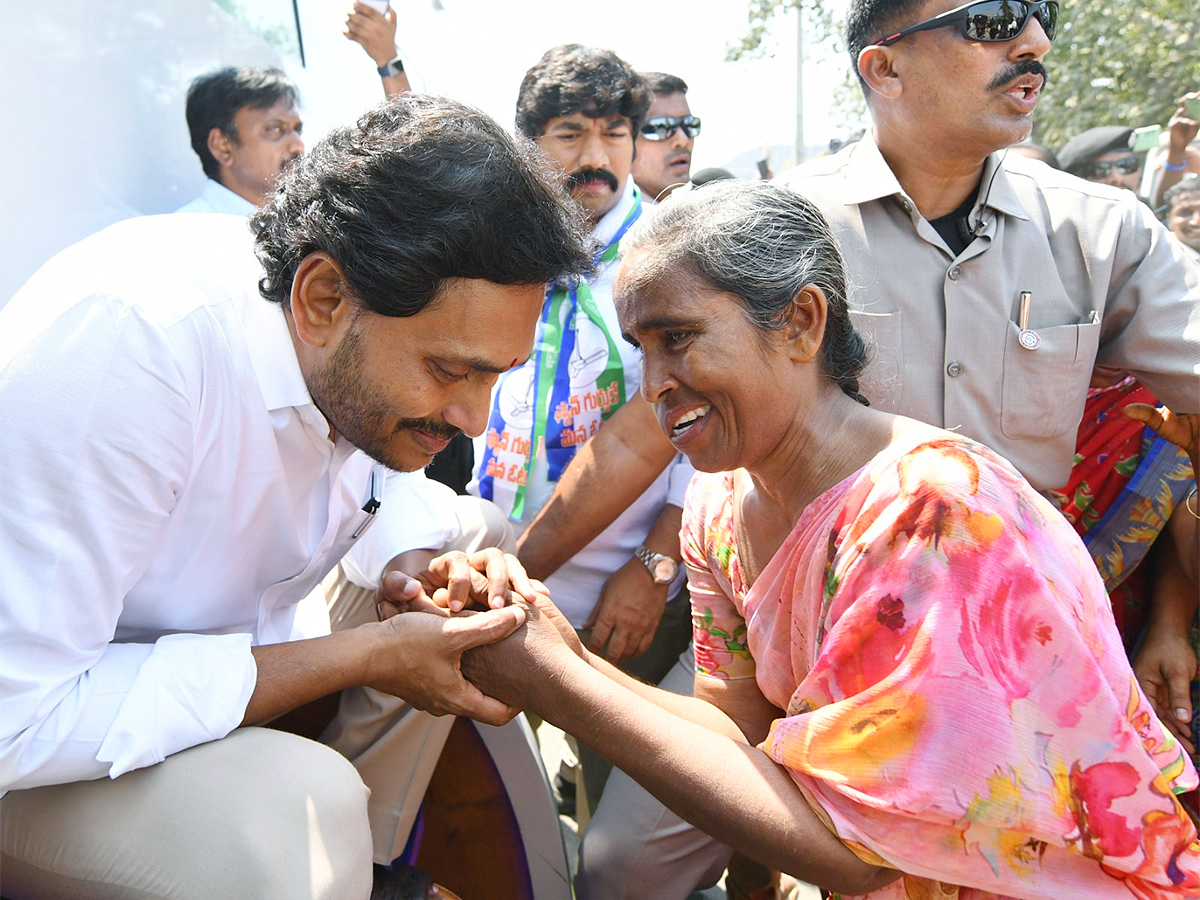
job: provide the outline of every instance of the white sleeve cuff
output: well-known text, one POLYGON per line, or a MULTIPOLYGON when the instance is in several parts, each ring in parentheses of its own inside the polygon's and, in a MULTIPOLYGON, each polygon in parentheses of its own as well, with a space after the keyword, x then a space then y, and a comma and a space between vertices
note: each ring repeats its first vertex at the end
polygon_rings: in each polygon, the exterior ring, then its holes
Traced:
POLYGON ((109 775, 114 778, 129 771, 154 764, 179 751, 226 736, 241 723, 256 683, 257 669, 251 650, 251 634, 242 633, 222 635, 177 634, 160 638, 139 669, 97 754, 97 761, 110 764, 109 775))

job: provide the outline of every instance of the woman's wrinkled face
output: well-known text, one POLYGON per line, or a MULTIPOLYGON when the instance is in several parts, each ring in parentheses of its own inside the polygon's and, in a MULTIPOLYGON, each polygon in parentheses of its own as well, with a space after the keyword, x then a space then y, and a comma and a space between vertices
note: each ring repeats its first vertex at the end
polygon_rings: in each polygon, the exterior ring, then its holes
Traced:
POLYGON ((715 288, 681 266, 648 282, 637 277, 649 251, 635 251, 623 261, 614 290, 623 336, 643 352, 642 394, 654 405, 661 428, 673 445, 701 471, 720 471, 753 466, 776 446, 790 419, 779 396, 792 375, 793 365, 783 333, 759 328, 749 318, 743 298, 715 288))

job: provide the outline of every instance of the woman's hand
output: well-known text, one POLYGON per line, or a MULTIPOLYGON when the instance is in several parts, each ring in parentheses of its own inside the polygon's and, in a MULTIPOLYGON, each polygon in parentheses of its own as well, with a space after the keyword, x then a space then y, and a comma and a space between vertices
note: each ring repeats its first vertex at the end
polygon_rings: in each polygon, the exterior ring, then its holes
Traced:
POLYGON ((1124 407, 1124 414, 1147 425, 1165 439, 1185 450, 1191 459, 1194 474, 1200 479, 1200 414, 1176 414, 1164 406, 1157 409, 1146 404, 1134 403, 1124 407))
POLYGON ((1196 673, 1197 658, 1189 642, 1187 633, 1177 629, 1151 628, 1133 663, 1133 670, 1143 691, 1162 723, 1181 743, 1190 755, 1195 753, 1191 720, 1193 711, 1190 696, 1190 684, 1196 673))

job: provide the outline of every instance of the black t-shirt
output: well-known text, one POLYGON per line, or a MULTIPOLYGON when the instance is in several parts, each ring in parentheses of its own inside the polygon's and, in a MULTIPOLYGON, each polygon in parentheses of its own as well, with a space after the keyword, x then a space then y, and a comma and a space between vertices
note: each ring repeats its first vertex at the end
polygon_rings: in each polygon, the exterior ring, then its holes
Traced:
POLYGON ((930 221, 933 227, 943 239, 957 258, 974 239, 969 220, 970 214, 974 206, 978 192, 978 185, 958 208, 946 215, 930 221))

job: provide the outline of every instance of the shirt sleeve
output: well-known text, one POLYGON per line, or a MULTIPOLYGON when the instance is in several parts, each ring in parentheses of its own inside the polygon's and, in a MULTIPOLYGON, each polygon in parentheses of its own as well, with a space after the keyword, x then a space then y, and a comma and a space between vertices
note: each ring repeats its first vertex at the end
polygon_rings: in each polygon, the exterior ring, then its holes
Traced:
POLYGON ((1169 407, 1179 413, 1200 413, 1200 266, 1136 198, 1130 197, 1112 252, 1096 259, 1096 266, 1112 266, 1107 278, 1111 289, 1102 323, 1101 345, 1096 359, 1099 364, 1128 371, 1169 407))
POLYGON ((0 473, 0 627, 5 649, 0 655, 0 790, 115 776, 204 741, 222 737, 239 724, 256 681, 250 634, 155 635, 140 642, 114 640, 128 595, 170 529, 172 508, 189 475, 194 434, 188 392, 178 359, 188 353, 117 300, 96 295, 78 303, 14 351, 11 343, 0 358, 0 419, 6 426, 4 461, 0 473))
POLYGON ((681 528, 681 544, 683 560, 686 568, 692 613, 696 673, 722 679, 754 678, 755 664, 747 646, 747 625, 735 601, 729 575, 734 555, 732 522, 712 512, 710 506, 727 509, 720 501, 726 492, 716 489, 712 476, 703 476, 693 479, 686 498, 681 528))
POLYGON ((384 568, 396 555, 411 550, 438 550, 460 535, 460 525, 454 513, 455 493, 451 488, 426 476, 423 470, 412 472, 388 472, 385 479, 385 489, 376 521, 341 561, 348 579, 361 587, 377 588, 384 568))
POLYGON ((677 454, 676 458, 669 464, 669 474, 667 504, 683 508, 689 484, 695 471, 690 462, 681 454, 677 454))
POLYGON ((1067 522, 1008 468, 953 446, 924 446, 889 468, 838 533, 821 645, 816 660, 762 745, 828 817, 839 836, 865 859, 899 868, 908 877, 974 887, 1007 896, 1043 896, 1114 896, 1121 878, 1139 886, 1119 895, 1158 896, 1200 883, 1200 858, 1195 829, 1172 794, 1197 783, 1189 762, 1149 709, 1125 658, 1098 574, 1067 522))

